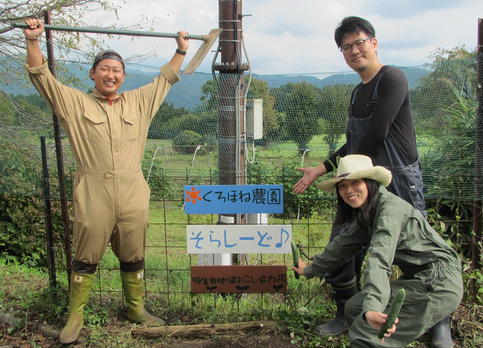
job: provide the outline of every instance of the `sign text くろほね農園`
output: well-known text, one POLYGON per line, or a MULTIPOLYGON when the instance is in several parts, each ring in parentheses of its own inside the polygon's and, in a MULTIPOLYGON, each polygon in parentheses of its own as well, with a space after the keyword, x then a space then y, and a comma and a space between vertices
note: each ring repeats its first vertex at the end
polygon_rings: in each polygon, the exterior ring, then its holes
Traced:
POLYGON ((266 213, 279 214, 283 213, 283 185, 198 185, 190 186, 184 186, 185 196, 184 202, 185 209, 185 213, 190 214, 249 214, 266 213))

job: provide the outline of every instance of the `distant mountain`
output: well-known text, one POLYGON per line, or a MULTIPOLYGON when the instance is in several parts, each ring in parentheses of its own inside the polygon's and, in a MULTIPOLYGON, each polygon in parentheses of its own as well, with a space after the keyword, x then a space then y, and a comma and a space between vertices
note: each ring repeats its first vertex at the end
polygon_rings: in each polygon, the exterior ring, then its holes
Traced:
MULTIPOLYGON (((195 73, 191 76, 181 75, 181 80, 177 83, 173 85, 166 98, 165 101, 171 103, 178 108, 183 107, 187 109, 192 109, 201 104, 200 98, 202 97, 201 87, 209 80, 212 79, 212 75, 207 73, 195 73)), ((155 72, 150 72, 148 73, 137 70, 126 69, 127 75, 121 91, 135 89, 151 82, 155 76, 159 74, 159 70, 155 72)))
POLYGON ((254 78, 266 81, 268 84, 269 88, 277 88, 288 83, 298 83, 304 81, 312 84, 319 88, 322 88, 328 85, 343 84, 356 84, 360 82, 360 79, 356 73, 340 73, 334 74, 327 73, 323 74, 294 75, 254 75, 254 78), (316 77, 317 75, 320 76, 328 75, 328 77, 322 78, 316 77))
MULTIPOLYGON (((207 80, 212 79, 212 75, 205 73, 195 73, 191 76, 181 76, 181 80, 172 87, 165 100, 178 108, 183 107, 190 110, 200 104, 200 99, 202 95, 201 91, 201 87, 205 84, 207 80)), ((133 69, 128 66, 126 69, 126 76, 120 92, 136 89, 153 81, 154 77, 160 73, 158 67, 147 67, 143 70, 137 69, 133 69)), ((69 73, 74 75, 84 83, 91 90, 94 86, 94 81, 85 78, 88 77, 90 66, 84 66, 81 68, 72 64, 67 65, 69 73)))
MULTIPOLYGON (((360 79, 357 73, 351 72, 343 73, 325 74, 327 77, 321 79, 316 77, 324 74, 293 75, 260 75, 254 74, 253 78, 259 79, 267 82, 269 88, 277 88, 288 83, 296 83, 304 81, 312 84, 321 89, 326 86, 339 84, 350 85, 356 85, 360 83, 360 79)), ((200 104, 200 98, 202 97, 201 88, 207 81, 212 79, 212 73, 195 73, 191 76, 181 75, 181 81, 173 86, 166 99, 168 101, 174 104, 175 107, 184 107, 188 109, 195 107, 200 104)), ((122 90, 131 90, 150 82, 157 74, 157 72, 149 73, 137 70, 133 70, 127 69, 127 76, 122 90)), ((429 73, 422 68, 408 67, 399 67, 405 74, 408 80, 410 89, 416 87, 419 83, 419 79, 429 73)))
MULTIPOLYGON (((358 84, 360 80, 359 76, 353 72, 345 73, 308 74, 270 75, 253 75, 253 77, 267 82, 269 88, 277 88, 288 83, 297 83, 303 81, 310 83, 320 88, 330 85, 335 85, 339 84, 352 85, 358 84), (328 76, 323 78, 320 76, 328 76)), ((212 73, 199 73, 195 72, 192 76, 182 75, 180 82, 176 83, 166 97, 166 101, 173 104, 177 108, 183 107, 187 109, 192 109, 200 105, 202 95, 201 88, 208 80, 212 79, 212 73)), ((159 72, 156 67, 152 67, 137 65, 138 69, 134 69, 127 66, 126 71, 127 75, 120 91, 132 90, 144 85, 150 83, 159 72)), ((77 65, 69 63, 65 63, 69 74, 73 75, 83 83, 90 89, 94 88, 94 83, 89 77, 89 72, 90 66, 85 65, 81 68, 77 65)), ((420 78, 429 73, 425 70, 417 67, 399 67, 405 74, 408 80, 410 88, 416 87, 420 78)), ((0 83, 0 88, 7 93, 20 94, 28 94, 32 93, 32 89, 24 89, 25 93, 20 91, 19 86, 11 86, 0 83)))
MULTIPOLYGON (((353 72, 348 72, 344 73, 334 73, 299 75, 254 75, 254 77, 268 82, 269 88, 277 88, 289 82, 295 83, 305 81, 314 85, 319 88, 331 85, 336 85, 340 84, 347 85, 356 85, 360 83, 360 79, 357 73, 353 72), (324 78, 315 77, 322 75, 329 75, 324 78)), ((415 88, 419 83, 419 79, 429 73, 427 71, 421 68, 413 67, 397 67, 402 70, 406 76, 410 89, 415 88)))
MULTIPOLYGON (((166 99, 166 101, 173 103, 175 107, 184 107, 188 109, 195 107, 200 104, 200 98, 202 97, 201 88, 207 81, 212 79, 212 74, 208 73, 195 73, 191 76, 181 75, 181 81, 173 86, 166 99)), ((260 75, 254 74, 253 78, 259 79, 267 82, 269 88, 277 88, 290 82, 295 83, 305 81, 312 84, 321 89, 326 86, 339 84, 350 85, 355 85, 360 83, 360 79, 357 73, 351 72, 346 73, 336 73, 322 79, 315 76, 320 74, 300 75, 260 75)), ((150 82, 157 73, 152 73, 148 74, 137 70, 132 71, 127 69, 128 76, 123 85, 123 90, 128 90, 136 88, 150 82)), ((419 84, 418 80, 429 73, 425 70, 420 68, 406 67, 400 67, 407 77, 410 89, 415 87, 419 84)))

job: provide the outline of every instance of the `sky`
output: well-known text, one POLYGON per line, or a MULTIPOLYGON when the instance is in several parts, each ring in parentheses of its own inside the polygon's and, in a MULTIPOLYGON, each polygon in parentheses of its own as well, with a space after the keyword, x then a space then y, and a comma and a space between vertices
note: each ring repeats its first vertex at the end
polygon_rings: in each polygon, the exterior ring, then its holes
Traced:
MULTIPOLYGON (((334 30, 344 17, 355 15, 369 20, 375 28, 379 45, 378 54, 381 63, 399 66, 418 66, 431 62, 430 56, 438 48, 452 49, 464 45, 471 51, 477 47, 478 18, 483 18, 483 4, 480 0, 274 0, 243 0, 243 33, 247 57, 254 74, 300 74, 350 71, 334 41, 334 30)), ((91 18, 92 24, 105 26, 114 24, 131 25, 146 17, 154 21, 153 28, 156 32, 175 33, 181 29, 197 35, 208 34, 211 29, 219 27, 219 0, 113 0, 122 6, 117 18, 108 14, 94 14, 91 18)), ((144 61, 143 65, 160 66, 170 60, 177 46, 175 40, 170 38, 123 37, 107 40, 110 48, 117 50, 126 58, 135 54, 156 51, 156 56, 144 61)), ((211 66, 215 53, 210 50, 197 72, 211 72, 211 66)), ((184 66, 189 62, 202 42, 192 39, 184 66)), ((212 49, 218 47, 216 41, 212 49)))

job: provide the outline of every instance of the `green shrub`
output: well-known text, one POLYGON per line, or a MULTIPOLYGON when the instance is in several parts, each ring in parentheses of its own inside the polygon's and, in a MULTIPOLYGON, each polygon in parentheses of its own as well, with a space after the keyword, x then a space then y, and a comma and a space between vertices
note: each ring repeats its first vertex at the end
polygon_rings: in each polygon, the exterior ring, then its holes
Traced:
POLYGON ((186 155, 194 154, 199 145, 203 145, 203 137, 199 134, 195 132, 186 130, 180 134, 175 137, 172 141, 172 146, 174 150, 178 153, 186 155))
POLYGON ((265 159, 261 163, 257 161, 247 167, 248 184, 283 184, 283 190, 284 210, 283 214, 277 214, 276 217, 289 219, 294 218, 310 218, 314 213, 322 216, 331 211, 332 207, 333 195, 325 193, 317 189, 315 184, 311 185, 307 191, 302 194, 294 194, 293 187, 302 177, 302 173, 295 168, 299 167, 293 163, 285 163, 282 170, 265 159))
POLYGON ((150 166, 149 170, 142 170, 146 172, 145 177, 150 188, 151 194, 151 200, 176 199, 176 197, 171 197, 176 193, 172 176, 170 176, 171 171, 169 169, 165 169, 160 165, 154 162, 150 166))
POLYGON ((438 199, 436 200, 426 200, 426 204, 428 213, 428 220, 436 231, 440 234, 443 239, 465 258, 471 259, 472 251, 473 225, 472 219, 473 211, 473 203, 457 199, 438 199))
POLYGON ((464 286, 464 295, 463 300, 466 302, 479 304, 479 305, 483 304, 483 274, 482 270, 476 269, 471 268, 470 264, 465 264, 463 270, 462 275, 464 286))
MULTIPOLYGON (((0 144, 0 258, 14 259, 32 266, 46 266, 48 264, 44 213, 44 205, 42 194, 43 189, 41 160, 28 148, 22 148, 6 140, 0 144)), ((62 216, 59 202, 52 202, 52 216, 54 231, 54 245, 61 245, 63 232, 62 216)), ((50 186, 52 191, 58 186, 58 181, 54 179, 50 186)), ((63 248, 56 248, 60 252, 63 248)))
POLYGON ((0 143, 0 192, 22 193, 29 194, 35 193, 41 196, 42 190, 42 166, 40 158, 36 158, 31 150, 19 147, 7 140, 3 139, 0 143))
MULTIPOLYGON (((15 259, 32 267, 46 267, 48 263, 47 247, 44 214, 44 203, 42 198, 32 195, 28 196, 19 194, 12 194, 2 193, 0 196, 0 258, 4 258, 15 259)), ((54 245, 57 250, 62 250, 62 236, 63 234, 60 204, 57 202, 52 205, 52 217, 54 225, 54 245)))

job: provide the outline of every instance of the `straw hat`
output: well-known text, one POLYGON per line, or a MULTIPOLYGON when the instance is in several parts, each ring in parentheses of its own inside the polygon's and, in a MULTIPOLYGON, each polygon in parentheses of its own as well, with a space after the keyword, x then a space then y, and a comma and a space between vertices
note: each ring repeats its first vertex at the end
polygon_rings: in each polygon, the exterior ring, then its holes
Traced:
POLYGON ((326 192, 336 192, 336 184, 345 179, 372 179, 387 187, 391 181, 392 175, 389 170, 381 166, 373 166, 371 158, 363 155, 348 155, 340 159, 340 161, 336 175, 334 178, 326 180, 317 185, 317 188, 326 192))

